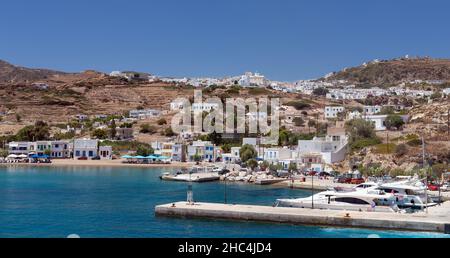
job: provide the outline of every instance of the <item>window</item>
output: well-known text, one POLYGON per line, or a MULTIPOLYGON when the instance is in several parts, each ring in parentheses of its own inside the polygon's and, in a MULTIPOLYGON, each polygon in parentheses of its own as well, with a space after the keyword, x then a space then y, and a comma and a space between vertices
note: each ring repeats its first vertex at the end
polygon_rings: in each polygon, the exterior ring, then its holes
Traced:
POLYGON ((77 150, 75 153, 75 156, 78 156, 76 157, 80 156, 80 151, 77 150))
POLYGON ((93 155, 93 151, 89 151, 88 153, 89 157, 92 157, 93 155))
POLYGON ((350 197, 339 197, 334 199, 336 200, 334 201, 338 202, 342 202, 352 204, 370 204, 364 200, 356 198, 350 197))

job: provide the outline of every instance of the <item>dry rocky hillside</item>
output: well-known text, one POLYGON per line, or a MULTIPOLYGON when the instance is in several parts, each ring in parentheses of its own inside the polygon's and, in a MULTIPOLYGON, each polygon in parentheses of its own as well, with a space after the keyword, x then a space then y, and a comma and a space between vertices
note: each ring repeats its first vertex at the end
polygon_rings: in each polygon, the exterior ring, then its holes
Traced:
MULTIPOLYGON (((120 115, 132 109, 141 108, 152 108, 164 110, 169 110, 171 101, 179 97, 192 97, 194 89, 185 85, 178 85, 160 82, 130 82, 124 79, 110 76, 94 71, 87 71, 79 73, 66 73, 40 69, 30 69, 18 67, 5 63, 0 68, 0 112, 5 113, 2 128, 9 132, 15 132, 24 125, 33 123, 37 120, 42 120, 52 123, 64 123, 71 119, 78 114, 94 115, 98 114, 111 115, 116 114, 120 115), (36 82, 47 83, 49 89, 41 89, 32 85, 36 82), (18 114, 21 119, 20 123, 16 120, 18 114)), ((229 97, 280 97, 285 102, 298 99, 300 95, 283 93, 268 89, 248 90, 241 89, 237 91, 221 88, 203 91, 204 97, 215 96, 223 99, 229 97)), ((314 101, 308 100, 312 107, 316 107, 314 101)))
POLYGON ((388 85, 397 85, 403 82, 408 82, 416 80, 424 80, 422 81, 433 80, 450 81, 450 59, 413 58, 402 58, 391 60, 373 62, 353 68, 348 68, 334 74, 326 79, 330 81, 335 80, 346 80, 352 83, 360 84, 385 86, 388 85))

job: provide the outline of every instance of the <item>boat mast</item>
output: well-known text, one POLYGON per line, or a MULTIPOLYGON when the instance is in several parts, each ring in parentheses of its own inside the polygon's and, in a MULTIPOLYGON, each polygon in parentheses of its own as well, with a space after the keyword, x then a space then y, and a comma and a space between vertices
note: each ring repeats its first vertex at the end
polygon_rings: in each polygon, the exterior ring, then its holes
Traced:
MULTIPOLYGON (((428 173, 426 169, 425 172, 425 195, 426 201, 425 199, 426 209, 426 213, 428 213, 428 173)), ((425 155, 425 144, 423 134, 422 136, 422 151, 423 165, 423 169, 425 169, 425 164, 426 160, 425 155)))

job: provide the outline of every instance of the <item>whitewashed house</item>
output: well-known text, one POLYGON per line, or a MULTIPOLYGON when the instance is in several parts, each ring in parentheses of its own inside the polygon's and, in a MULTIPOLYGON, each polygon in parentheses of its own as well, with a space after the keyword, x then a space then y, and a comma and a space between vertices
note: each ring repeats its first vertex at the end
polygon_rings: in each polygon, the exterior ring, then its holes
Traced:
POLYGON ((201 161, 215 161, 217 157, 216 148, 214 144, 213 144, 209 141, 194 141, 191 143, 192 144, 187 146, 187 160, 193 162, 191 161, 195 161, 195 157, 199 157, 201 161))
MULTIPOLYGON (((386 126, 386 122, 385 122, 388 115, 364 115, 366 116, 362 116, 361 118, 372 122, 376 131, 383 131, 387 129, 386 126)), ((407 115, 401 115, 400 117, 402 118, 405 123, 407 123, 409 118, 409 116, 407 115)))
POLYGON ((11 142, 7 144, 8 146, 8 153, 11 154, 19 155, 22 154, 28 155, 29 153, 30 152, 35 151, 36 147, 35 143, 33 142, 11 142))
POLYGON ((129 111, 129 116, 130 118, 143 119, 151 118, 160 116, 161 112, 160 110, 152 109, 143 109, 141 110, 133 110, 129 111))
POLYGON ((99 153, 98 151, 101 160, 110 160, 112 159, 113 151, 111 146, 100 146, 99 149, 99 153))
POLYGON ((337 118, 339 114, 345 111, 345 108, 342 106, 326 106, 324 110, 324 115, 326 119, 328 119, 337 118))
POLYGON ((382 108, 381 106, 364 106, 363 111, 364 114, 367 115, 374 115, 381 112, 382 108))
POLYGON ((311 140, 299 140, 297 152, 299 157, 311 156, 312 155, 317 157, 321 155, 321 159, 324 163, 329 164, 335 163, 344 160, 347 152, 348 137, 347 137, 343 128, 329 128, 328 132, 326 137, 315 137, 311 140))
POLYGON ((240 159, 240 148, 242 147, 232 147, 230 151, 230 153, 223 153, 222 156, 222 162, 227 164, 232 163, 238 162, 240 159))
POLYGON ((447 96, 450 95, 450 88, 447 88, 443 89, 443 95, 447 96))
POLYGON ((79 159, 77 158, 85 157, 89 159, 91 159, 98 156, 98 140, 96 139, 75 139, 74 142, 73 151, 73 155, 74 159, 79 159))

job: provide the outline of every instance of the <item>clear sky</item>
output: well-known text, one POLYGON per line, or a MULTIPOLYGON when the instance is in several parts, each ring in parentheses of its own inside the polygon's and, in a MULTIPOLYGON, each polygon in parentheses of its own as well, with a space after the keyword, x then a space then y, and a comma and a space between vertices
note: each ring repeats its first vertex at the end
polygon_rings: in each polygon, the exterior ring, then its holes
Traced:
POLYGON ((214 76, 237 75, 247 71, 259 71, 274 80, 292 80, 313 78, 376 58, 385 59, 407 55, 414 55, 450 58, 450 1, 442 0, 338 0, 275 0, 156 0, 138 1, 96 0, 36 1, 2 1, 0 8, 0 58, 18 65, 48 68, 74 72, 91 69, 107 72, 114 70, 137 70, 165 76, 214 76))

